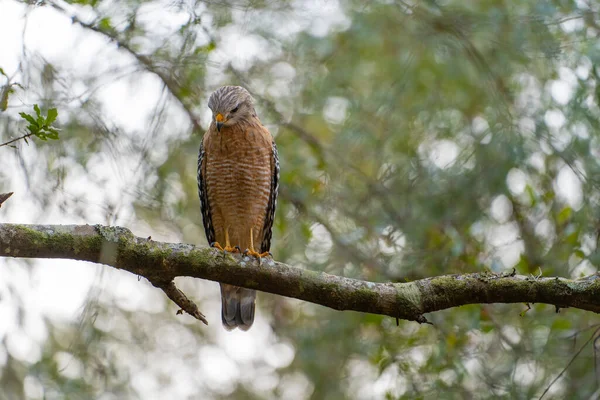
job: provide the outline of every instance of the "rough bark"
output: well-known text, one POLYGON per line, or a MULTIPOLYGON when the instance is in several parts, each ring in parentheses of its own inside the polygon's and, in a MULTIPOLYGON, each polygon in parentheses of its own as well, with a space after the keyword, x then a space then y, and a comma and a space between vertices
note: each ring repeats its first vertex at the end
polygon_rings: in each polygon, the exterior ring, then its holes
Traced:
POLYGON ((539 277, 518 275, 513 272, 502 274, 486 272, 440 276, 402 283, 377 283, 347 278, 298 268, 265 258, 260 265, 257 260, 246 256, 227 254, 215 249, 177 243, 164 243, 134 236, 127 228, 93 225, 30 225, 0 224, 0 256, 24 258, 61 258, 101 263, 145 277, 155 286, 160 288, 185 311, 203 321, 203 316, 192 302, 172 284, 173 277, 187 276, 211 280, 299 299, 339 310, 350 310, 390 316, 396 318, 421 322, 427 322, 423 314, 468 304, 487 303, 544 303, 554 305, 558 308, 572 307, 600 313, 600 278, 597 274, 574 280, 557 277, 539 277))

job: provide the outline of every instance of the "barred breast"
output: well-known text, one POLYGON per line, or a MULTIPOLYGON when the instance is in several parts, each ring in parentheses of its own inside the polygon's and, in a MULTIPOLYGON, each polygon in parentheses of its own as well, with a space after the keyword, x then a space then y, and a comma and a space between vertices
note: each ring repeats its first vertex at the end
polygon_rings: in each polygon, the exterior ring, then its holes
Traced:
POLYGON ((206 190, 212 213, 212 223, 214 227, 216 241, 225 246, 225 228, 229 231, 230 245, 240 247, 242 251, 250 247, 250 229, 253 229, 254 248, 259 247, 262 240, 261 236, 269 200, 272 176, 271 162, 272 154, 272 137, 266 128, 259 123, 239 124, 234 127, 224 127, 220 132, 210 129, 204 139, 206 163, 206 190))

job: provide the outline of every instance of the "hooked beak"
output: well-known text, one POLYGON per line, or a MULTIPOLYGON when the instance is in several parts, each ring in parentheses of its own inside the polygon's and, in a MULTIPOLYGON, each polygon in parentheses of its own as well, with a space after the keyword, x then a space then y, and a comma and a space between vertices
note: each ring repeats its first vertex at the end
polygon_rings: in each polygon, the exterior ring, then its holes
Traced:
POLYGON ((216 128, 219 133, 224 123, 224 118, 222 114, 220 113, 219 113, 215 116, 216 124, 216 128))

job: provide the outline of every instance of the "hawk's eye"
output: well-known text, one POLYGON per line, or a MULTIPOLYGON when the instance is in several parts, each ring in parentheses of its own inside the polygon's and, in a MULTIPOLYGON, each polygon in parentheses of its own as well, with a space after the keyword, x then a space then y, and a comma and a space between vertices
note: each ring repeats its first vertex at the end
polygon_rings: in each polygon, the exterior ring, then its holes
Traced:
POLYGON ((237 106, 231 110, 231 113, 234 113, 238 111, 239 107, 240 106, 237 106))

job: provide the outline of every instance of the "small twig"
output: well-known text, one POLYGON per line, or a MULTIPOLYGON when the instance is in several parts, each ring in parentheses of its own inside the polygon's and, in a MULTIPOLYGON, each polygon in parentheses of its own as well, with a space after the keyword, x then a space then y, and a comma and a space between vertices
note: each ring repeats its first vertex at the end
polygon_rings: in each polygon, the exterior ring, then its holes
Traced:
POLYGON ((541 268, 542 267, 538 267, 539 269, 539 273, 538 275, 530 274, 530 276, 534 281, 538 281, 543 275, 541 268))
POLYGON ((8 192, 10 193, 0 193, 0 207, 6 200, 12 196, 13 192, 8 192))
POLYGON ((589 339, 585 342, 577 352, 571 359, 569 362, 552 382, 547 387, 539 398, 539 400, 541 400, 558 379, 562 378, 561 377, 575 360, 583 350, 591 341, 596 339, 597 337, 596 336, 600 330, 600 327, 593 332, 593 333, 589 339))
POLYGON ((180 290, 176 287, 173 281, 169 281, 168 283, 162 282, 150 281, 154 286, 161 289, 169 298, 181 308, 176 314, 180 314, 184 311, 190 315, 208 325, 208 322, 206 318, 199 310, 197 306, 193 301, 189 300, 185 294, 180 290))
POLYGON ((25 138, 29 137, 33 135, 33 133, 28 133, 20 137, 16 138, 4 143, 0 144, 0 147, 7 146, 13 143, 22 139, 27 139, 25 138))
POLYGON ((527 307, 528 308, 524 310, 519 314, 522 318, 530 309, 531 311, 531 307, 529 303, 525 303, 525 304, 527 307))

